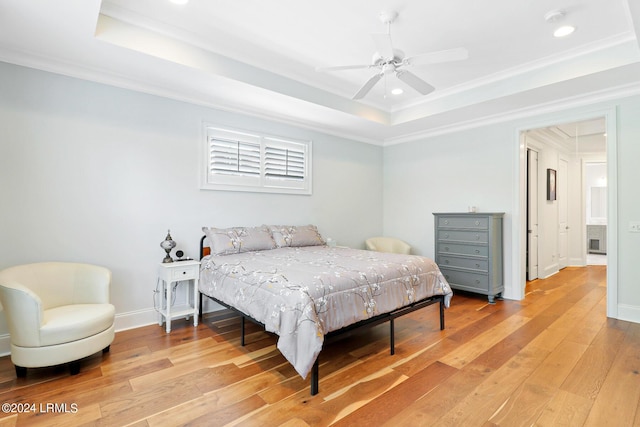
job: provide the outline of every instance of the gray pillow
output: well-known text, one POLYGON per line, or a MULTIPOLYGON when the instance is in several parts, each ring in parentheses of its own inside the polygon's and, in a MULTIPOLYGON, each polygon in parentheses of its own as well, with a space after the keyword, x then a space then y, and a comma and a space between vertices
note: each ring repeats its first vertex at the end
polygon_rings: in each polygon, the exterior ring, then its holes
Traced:
POLYGON ((202 229, 208 240, 212 255, 222 255, 253 251, 267 250, 276 248, 275 242, 268 227, 264 226, 257 227, 235 227, 227 228, 203 227, 202 229))
POLYGON ((291 247, 312 246, 325 245, 326 243, 315 225, 297 226, 290 226, 270 225, 268 226, 277 247, 291 247))

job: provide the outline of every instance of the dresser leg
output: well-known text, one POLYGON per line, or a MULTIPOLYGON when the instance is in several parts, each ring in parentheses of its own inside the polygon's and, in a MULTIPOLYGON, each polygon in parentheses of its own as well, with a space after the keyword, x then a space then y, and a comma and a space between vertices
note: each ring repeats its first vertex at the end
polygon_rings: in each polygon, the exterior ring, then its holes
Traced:
POLYGON ((502 301, 503 299, 502 293, 501 292, 494 295, 488 295, 489 304, 495 304, 496 299, 497 300, 502 301))

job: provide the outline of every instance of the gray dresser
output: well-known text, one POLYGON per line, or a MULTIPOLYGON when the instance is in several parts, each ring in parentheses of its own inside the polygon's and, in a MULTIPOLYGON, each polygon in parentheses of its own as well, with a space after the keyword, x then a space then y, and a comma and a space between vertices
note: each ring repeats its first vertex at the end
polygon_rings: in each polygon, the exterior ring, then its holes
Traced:
POLYGON ((434 213, 435 235, 435 261, 452 288, 487 295, 490 304, 495 303, 495 298, 501 296, 504 289, 503 274, 503 239, 502 234, 504 213, 434 213))

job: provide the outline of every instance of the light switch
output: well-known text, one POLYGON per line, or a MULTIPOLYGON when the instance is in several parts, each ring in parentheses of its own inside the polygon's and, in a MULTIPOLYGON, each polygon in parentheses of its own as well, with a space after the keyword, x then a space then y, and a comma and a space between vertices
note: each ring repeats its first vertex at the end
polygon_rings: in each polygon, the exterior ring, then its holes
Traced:
POLYGON ((629 224, 629 231, 631 232, 635 232, 640 233, 640 221, 630 221, 629 224))

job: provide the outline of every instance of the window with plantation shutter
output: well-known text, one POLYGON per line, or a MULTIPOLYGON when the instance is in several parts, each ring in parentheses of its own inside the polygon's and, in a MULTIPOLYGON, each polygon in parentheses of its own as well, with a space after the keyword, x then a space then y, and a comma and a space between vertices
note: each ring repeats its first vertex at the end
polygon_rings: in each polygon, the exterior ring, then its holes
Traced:
POLYGON ((300 141, 234 129, 207 126, 202 188, 207 189, 241 191, 275 192, 299 194, 311 194, 311 141, 300 141))
POLYGON ((242 176, 260 176, 260 148, 259 144, 246 143, 241 141, 237 141, 212 138, 210 141, 210 153, 211 157, 210 172, 216 174, 242 176))

